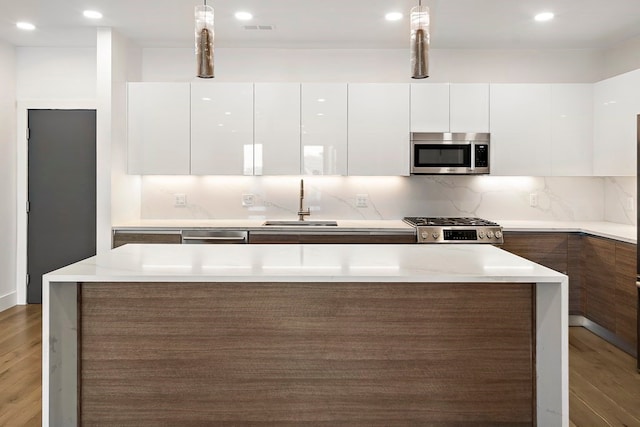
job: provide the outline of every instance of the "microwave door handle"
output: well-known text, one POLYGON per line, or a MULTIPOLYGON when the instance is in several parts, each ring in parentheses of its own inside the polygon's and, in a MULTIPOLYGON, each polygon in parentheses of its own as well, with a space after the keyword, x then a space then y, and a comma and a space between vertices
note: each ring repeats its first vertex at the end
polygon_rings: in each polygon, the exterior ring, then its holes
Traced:
POLYGON ((471 157, 470 161, 471 163, 470 167, 470 171, 474 171, 475 169, 475 149, 475 145, 472 141, 471 144, 471 157))

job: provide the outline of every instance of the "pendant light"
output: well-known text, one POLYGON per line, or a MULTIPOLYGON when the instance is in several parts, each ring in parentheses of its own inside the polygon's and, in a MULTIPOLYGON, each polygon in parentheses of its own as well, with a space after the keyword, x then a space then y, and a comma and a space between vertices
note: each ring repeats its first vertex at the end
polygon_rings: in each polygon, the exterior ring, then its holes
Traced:
POLYGON ((429 8, 426 6, 422 6, 422 0, 419 0, 418 6, 412 8, 410 14, 411 36, 410 40, 411 60, 411 77, 415 79, 420 79, 429 77, 429 58, 428 58, 430 38, 429 29, 429 8))
POLYGON ((195 7, 195 42, 197 66, 197 77, 202 78, 214 78, 213 54, 214 46, 213 47, 214 35, 214 11, 212 7, 207 5, 207 1, 204 0, 204 4, 195 7))

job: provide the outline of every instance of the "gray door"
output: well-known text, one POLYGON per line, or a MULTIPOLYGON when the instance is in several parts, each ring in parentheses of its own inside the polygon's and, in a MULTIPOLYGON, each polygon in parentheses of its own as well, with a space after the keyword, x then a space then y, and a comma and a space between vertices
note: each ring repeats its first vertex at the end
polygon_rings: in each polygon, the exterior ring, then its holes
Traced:
POLYGON ((42 275, 51 271, 96 254, 96 110, 28 110, 29 139, 28 144, 28 198, 29 202, 27 252, 27 270, 29 277, 27 296, 27 303, 42 303, 42 275))

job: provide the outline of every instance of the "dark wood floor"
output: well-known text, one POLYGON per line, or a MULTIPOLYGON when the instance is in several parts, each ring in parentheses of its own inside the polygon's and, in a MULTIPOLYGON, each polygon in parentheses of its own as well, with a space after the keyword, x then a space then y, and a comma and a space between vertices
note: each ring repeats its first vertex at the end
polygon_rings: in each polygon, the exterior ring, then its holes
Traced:
MULTIPOLYGON (((581 427, 608 426, 640 426, 640 374, 636 371, 636 360, 581 327, 570 328, 570 413, 571 425, 581 427)), ((0 426, 38 426, 41 422, 41 305, 17 306, 0 313, 0 426)))

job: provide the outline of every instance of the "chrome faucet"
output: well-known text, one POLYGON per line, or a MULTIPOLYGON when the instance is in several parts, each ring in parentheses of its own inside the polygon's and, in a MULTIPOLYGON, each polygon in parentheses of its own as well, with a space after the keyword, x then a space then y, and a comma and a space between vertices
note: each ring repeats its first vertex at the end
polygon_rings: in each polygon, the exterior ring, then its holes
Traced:
POLYGON ((304 189, 304 184, 303 179, 301 179, 300 184, 299 206, 298 217, 299 215, 299 221, 304 221, 304 216, 310 216, 310 210, 308 206, 306 210, 303 209, 304 189))

